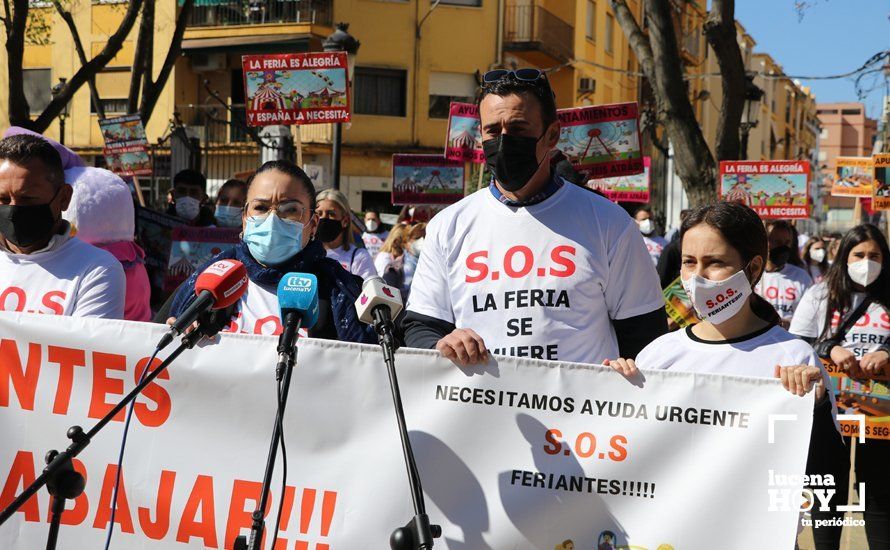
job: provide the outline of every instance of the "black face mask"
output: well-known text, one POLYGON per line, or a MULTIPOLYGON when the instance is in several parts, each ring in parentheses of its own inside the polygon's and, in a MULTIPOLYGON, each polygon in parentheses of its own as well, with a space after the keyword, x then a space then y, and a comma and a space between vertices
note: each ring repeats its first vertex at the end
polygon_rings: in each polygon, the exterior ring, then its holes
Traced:
POLYGON ((56 221, 50 205, 55 200, 55 196, 49 203, 38 205, 0 205, 0 233, 10 242, 18 247, 29 247, 47 238, 54 228, 56 221))
POLYGON ((328 218, 319 219, 315 237, 323 243, 328 243, 337 239, 344 230, 341 221, 328 218))
POLYGON ((779 266, 785 265, 790 258, 792 250, 789 246, 779 246, 769 250, 769 259, 772 264, 779 266))
POLYGON ((509 192, 514 192, 524 187, 537 171, 541 163, 537 162, 536 153, 537 144, 543 135, 537 139, 530 137, 502 134, 494 138, 484 141, 482 144, 487 166, 504 189, 509 192))

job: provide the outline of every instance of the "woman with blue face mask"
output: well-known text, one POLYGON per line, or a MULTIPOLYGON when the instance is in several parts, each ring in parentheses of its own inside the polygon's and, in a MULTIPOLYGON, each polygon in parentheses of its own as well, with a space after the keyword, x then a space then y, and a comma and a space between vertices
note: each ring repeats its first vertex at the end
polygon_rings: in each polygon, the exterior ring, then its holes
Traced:
POLYGON ((214 216, 218 227, 240 227, 242 223, 242 215, 247 199, 247 183, 238 179, 229 179, 218 190, 215 206, 214 216))
POLYGON ((213 323, 224 326, 223 331, 254 334, 277 335, 283 332, 276 293, 279 280, 290 271, 314 274, 318 280, 320 310, 318 323, 307 332, 310 337, 369 343, 377 342, 372 328, 359 322, 353 305, 360 292, 360 281, 341 267, 339 263, 326 257, 325 247, 313 238, 317 225, 315 190, 308 176, 296 165, 287 161, 269 161, 261 166, 247 184, 247 196, 241 219, 241 242, 212 258, 181 285, 155 318, 156 322, 167 321, 178 316, 185 310, 194 294, 195 281, 206 265, 222 259, 236 259, 246 266, 249 279, 248 291, 232 308, 214 316, 213 323))

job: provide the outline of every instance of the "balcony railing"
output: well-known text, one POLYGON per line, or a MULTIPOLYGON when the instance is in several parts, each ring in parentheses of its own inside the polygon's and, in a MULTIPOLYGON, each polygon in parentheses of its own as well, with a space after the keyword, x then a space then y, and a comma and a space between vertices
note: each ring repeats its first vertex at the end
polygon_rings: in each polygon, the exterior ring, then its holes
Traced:
POLYGON ((333 13, 333 0, 197 0, 189 16, 189 27, 248 25, 282 23, 301 23, 331 26, 333 13))
POLYGON ((505 50, 520 51, 540 51, 560 61, 567 61, 573 58, 574 50, 573 46, 574 32, 571 25, 540 6, 534 5, 507 5, 505 9, 505 23, 504 44, 505 50))

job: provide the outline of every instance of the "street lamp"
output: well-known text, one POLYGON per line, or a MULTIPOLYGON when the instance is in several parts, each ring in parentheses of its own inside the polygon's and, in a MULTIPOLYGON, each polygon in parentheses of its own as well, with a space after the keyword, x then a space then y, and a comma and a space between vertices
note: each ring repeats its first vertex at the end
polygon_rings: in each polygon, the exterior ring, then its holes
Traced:
MULTIPOLYGON (((65 122, 69 113, 69 103, 66 101, 59 115, 59 143, 64 145, 65 141, 65 122)), ((54 101, 57 98, 65 86, 67 79, 60 76, 59 83, 51 87, 51 94, 54 101)))
POLYGON ((739 128, 741 134, 739 160, 747 160, 748 143, 749 133, 751 129, 757 126, 761 100, 765 92, 755 85, 753 81, 754 75, 746 75, 745 103, 739 128))
MULTIPOLYGON (((351 85, 353 81, 356 54, 360 46, 360 41, 348 33, 349 23, 341 22, 336 24, 336 30, 324 40, 322 47, 325 52, 335 52, 346 51, 348 61, 348 80, 351 85)), ((342 123, 334 123, 332 145, 332 188, 339 191, 340 183, 341 146, 342 138, 342 123)))

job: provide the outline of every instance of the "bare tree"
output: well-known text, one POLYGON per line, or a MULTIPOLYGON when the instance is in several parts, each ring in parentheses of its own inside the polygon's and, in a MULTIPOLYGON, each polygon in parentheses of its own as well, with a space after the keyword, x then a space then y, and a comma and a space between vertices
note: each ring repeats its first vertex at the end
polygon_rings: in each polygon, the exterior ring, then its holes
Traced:
MULTIPOLYGON (((104 68, 121 49, 124 41, 132 29, 143 4, 143 0, 130 0, 121 22, 117 29, 108 39, 101 51, 87 61, 78 35, 74 43, 81 61, 81 65, 74 75, 67 80, 40 115, 32 122, 29 104, 24 92, 23 61, 29 11, 29 0, 3 0, 4 14, 2 19, 6 36, 7 67, 8 71, 7 80, 9 100, 9 118, 11 124, 31 129, 42 133, 60 113, 78 90, 104 68)), ((73 27, 73 19, 66 19, 63 8, 60 14, 71 31, 73 27)))
POLYGON ((189 15, 194 4, 194 0, 184 0, 178 15, 170 46, 157 77, 153 79, 155 19, 155 0, 145 0, 134 57, 133 68, 128 96, 128 112, 140 114, 143 123, 147 124, 170 75, 181 52, 181 46, 189 15))
POLYGON ((722 106, 718 123, 717 144, 715 148, 717 159, 712 155, 696 118, 689 94, 674 27, 672 2, 664 0, 643 0, 647 33, 643 31, 624 0, 611 0, 611 7, 639 62, 642 72, 649 82, 656 100, 659 120, 663 122, 667 135, 674 149, 675 165, 691 205, 698 205, 716 199, 717 160, 733 160, 739 158, 739 125, 744 104, 745 70, 737 40, 734 18, 734 0, 714 0, 704 29, 706 38, 717 56, 723 88, 722 106))
MULTIPOLYGON (((70 11, 63 7, 59 0, 52 0, 52 4, 68 28, 73 40, 76 52, 81 66, 87 65, 88 61, 79 32, 75 24, 74 19, 70 11)), ((104 107, 97 89, 95 74, 88 76, 87 82, 89 87, 92 102, 100 119, 105 119, 104 107)))

